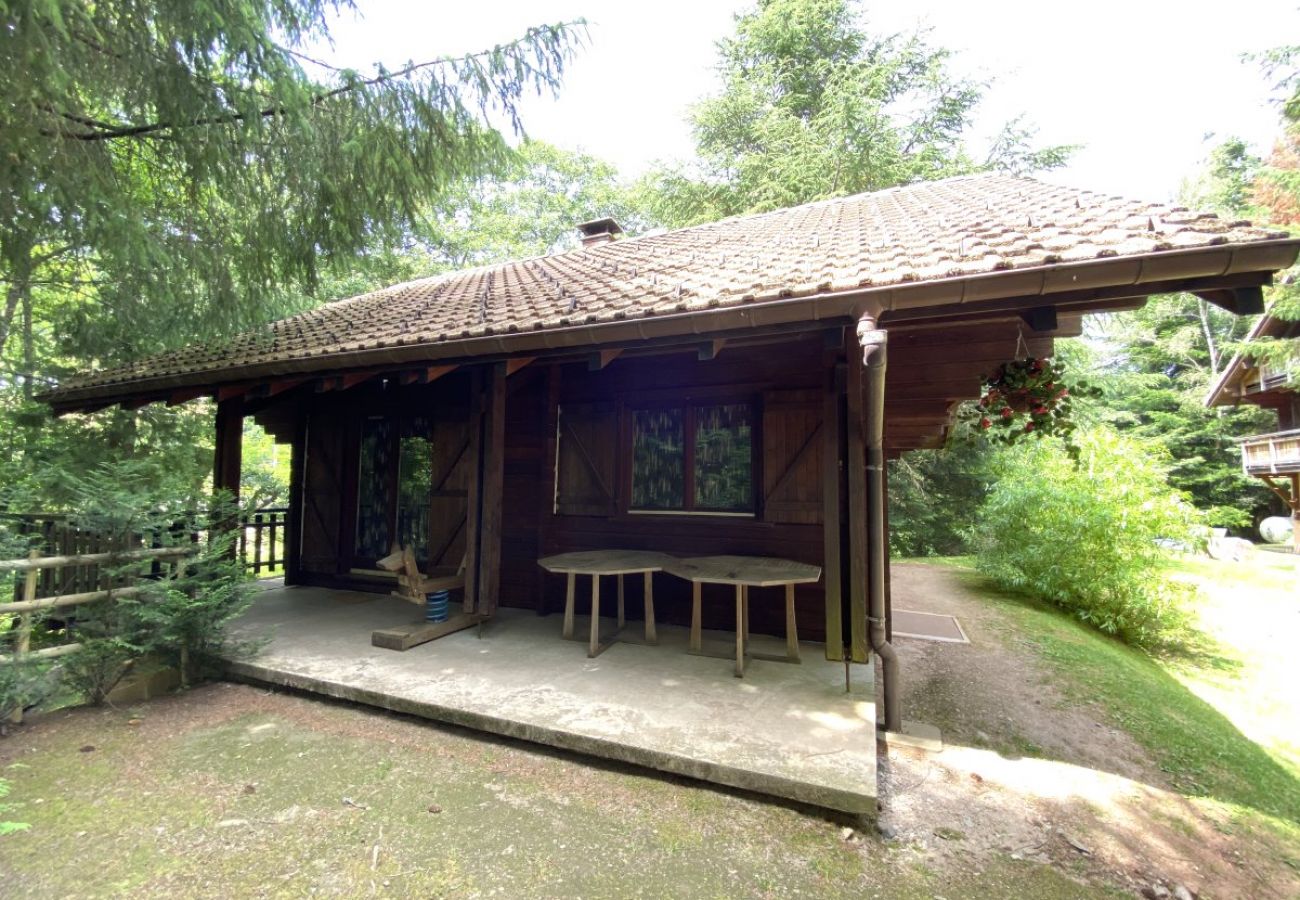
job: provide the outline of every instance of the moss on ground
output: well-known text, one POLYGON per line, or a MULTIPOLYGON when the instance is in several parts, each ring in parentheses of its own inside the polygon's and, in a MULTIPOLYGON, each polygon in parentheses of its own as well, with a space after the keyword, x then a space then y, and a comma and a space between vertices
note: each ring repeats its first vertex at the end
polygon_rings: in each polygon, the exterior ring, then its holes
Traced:
POLYGON ((1002 859, 982 870, 942 875, 923 869, 870 834, 844 841, 839 822, 682 782, 606 768, 376 713, 229 685, 214 685, 126 710, 76 710, 47 717, 0 744, 1 774, 13 782, 14 815, 32 829, 0 839, 0 869, 8 896, 280 896, 389 894, 404 896, 600 897, 900 897, 967 896, 1069 898, 1097 894, 1047 866, 1002 859))

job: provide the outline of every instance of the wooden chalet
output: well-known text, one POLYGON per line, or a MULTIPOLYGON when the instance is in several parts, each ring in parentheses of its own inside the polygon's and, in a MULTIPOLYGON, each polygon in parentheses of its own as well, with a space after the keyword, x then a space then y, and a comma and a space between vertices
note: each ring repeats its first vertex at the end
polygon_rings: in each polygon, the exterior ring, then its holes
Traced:
MULTIPOLYGON (((1300 378, 1293 367, 1277 366, 1243 352, 1235 355, 1211 390, 1205 405, 1212 407, 1246 403, 1273 410, 1278 417, 1279 431, 1241 438, 1242 465, 1244 473, 1262 479, 1282 501, 1292 516, 1295 552, 1300 555, 1300 378)), ((1267 314, 1260 317, 1247 337, 1247 341, 1267 339, 1300 341, 1300 322, 1288 321, 1267 314)))
MULTIPOLYGON (((395 542, 414 547, 422 570, 464 570, 466 612, 490 617, 500 604, 546 612, 562 609, 564 584, 537 567, 539 556, 598 548, 782 557, 823 567, 821 581, 797 587, 800 637, 823 642, 828 659, 883 657, 886 723, 898 728, 888 595, 884 460, 943 443, 957 403, 979 396, 982 378, 1025 346, 1032 355, 1050 355, 1055 337, 1079 335, 1085 313, 1136 308, 1151 294, 1188 290, 1240 314, 1261 311, 1261 286, 1295 261, 1300 243, 1287 235, 1169 205, 1137 202, 993 173, 920 184, 640 237, 622 238, 610 220, 585 224, 582 247, 561 253, 431 277, 329 304, 240 336, 220 347, 193 347, 69 380, 45 398, 59 414, 210 398, 216 401, 216 485, 237 491, 242 420, 249 415, 293 449, 287 583, 388 592, 393 578, 376 565, 395 542)), ((666 579, 655 588, 660 621, 688 623, 691 585, 666 579)), ((784 608, 756 605, 753 630, 783 634, 784 608)), ((705 600, 704 618, 730 626, 730 609, 723 597, 705 600)))

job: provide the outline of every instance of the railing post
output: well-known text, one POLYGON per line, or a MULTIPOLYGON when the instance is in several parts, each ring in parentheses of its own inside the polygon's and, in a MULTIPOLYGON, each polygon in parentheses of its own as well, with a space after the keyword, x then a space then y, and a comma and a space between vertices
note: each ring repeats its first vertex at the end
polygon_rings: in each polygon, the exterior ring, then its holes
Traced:
MULTIPOLYGON (((20 664, 30 651, 31 634, 33 618, 32 612, 26 611, 20 614, 19 625, 15 650, 15 664, 20 664)), ((40 569, 30 567, 25 574, 22 600, 29 603, 36 599, 38 581, 42 573, 40 569)), ((23 720, 23 711, 20 704, 11 714, 11 721, 15 724, 20 724, 23 720)), ((29 559, 37 559, 40 555, 40 551, 34 547, 29 553, 29 559)))

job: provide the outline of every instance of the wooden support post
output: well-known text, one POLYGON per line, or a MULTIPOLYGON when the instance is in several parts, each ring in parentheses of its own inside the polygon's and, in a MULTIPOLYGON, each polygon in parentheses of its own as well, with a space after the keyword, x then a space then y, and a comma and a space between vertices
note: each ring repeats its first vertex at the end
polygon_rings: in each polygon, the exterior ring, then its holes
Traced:
POLYGON ((827 368, 823 397, 822 450, 823 533, 825 619, 825 655, 828 660, 844 660, 844 641, 842 629, 841 547, 843 538, 841 508, 841 471, 842 465, 840 419, 840 393, 836 375, 836 365, 827 368))
MULTIPOLYGON (((216 416, 213 489, 216 495, 227 494, 226 499, 234 502, 228 514, 222 521, 214 523, 217 531, 228 533, 236 532, 240 526, 238 507, 242 461, 243 404, 242 396, 237 396, 219 403, 216 416)), ((237 552, 237 543, 232 541, 227 553, 233 557, 237 552)))
POLYGON ((238 500, 242 459, 243 407, 241 397, 234 397, 218 404, 216 419, 216 434, 214 460, 214 489, 227 491, 238 500))
MULTIPOLYGON (((26 610, 20 615, 15 650, 14 661, 19 664, 26 659, 29 653, 33 618, 32 612, 26 610)), ((41 570, 32 567, 25 573, 23 592, 23 602, 28 605, 34 603, 41 570)), ((10 719, 15 724, 21 724, 23 720, 23 711, 20 704, 12 713, 10 719)), ((40 556, 40 551, 32 548, 28 558, 35 559, 40 556)))
POLYGON ((481 538, 482 532, 482 441, 483 398, 481 369, 476 368, 471 372, 470 385, 467 452, 471 467, 467 496, 465 569, 466 577, 463 609, 466 614, 475 614, 479 611, 481 538))
POLYGON ((285 573, 284 581, 287 586, 301 583, 301 552, 304 494, 304 488, 308 419, 304 412, 295 425, 290 450, 290 468, 289 507, 286 518, 283 542, 283 553, 285 573))
POLYGON ((507 366, 504 362, 491 365, 488 383, 485 390, 485 406, 483 418, 481 526, 477 613, 490 617, 498 607, 500 586, 503 513, 505 416, 507 366))
POLYGON ((868 527, 864 407, 864 377, 862 353, 855 335, 850 332, 847 337, 847 380, 846 384, 847 406, 846 428, 847 432, 847 469, 850 566, 849 603, 850 659, 855 662, 867 662, 869 658, 867 591, 868 527))
POLYGON ((1293 539, 1293 553, 1300 555, 1300 472, 1291 475, 1291 495, 1293 539))
POLYGON ((624 574, 621 573, 617 575, 617 628, 622 629, 625 625, 625 597, 624 574))

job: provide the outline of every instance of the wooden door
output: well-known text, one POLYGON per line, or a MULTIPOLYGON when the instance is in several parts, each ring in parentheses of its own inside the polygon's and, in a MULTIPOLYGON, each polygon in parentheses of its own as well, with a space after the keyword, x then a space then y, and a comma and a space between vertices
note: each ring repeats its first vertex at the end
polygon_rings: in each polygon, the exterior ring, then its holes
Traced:
POLYGON ((820 524, 823 518, 823 500, 821 435, 822 429, 822 397, 819 391, 783 390, 764 394, 762 431, 763 517, 766 521, 791 524, 820 524))
POLYGON ((470 481, 475 471, 468 420, 435 418, 432 428, 432 471, 430 504, 429 569, 459 569, 465 559, 470 481))
POLYGON ((343 508, 343 452, 345 432, 340 417, 316 410, 309 417, 305 442, 306 452, 303 464, 302 507, 301 568, 309 572, 335 574, 340 570, 340 530, 343 508))

